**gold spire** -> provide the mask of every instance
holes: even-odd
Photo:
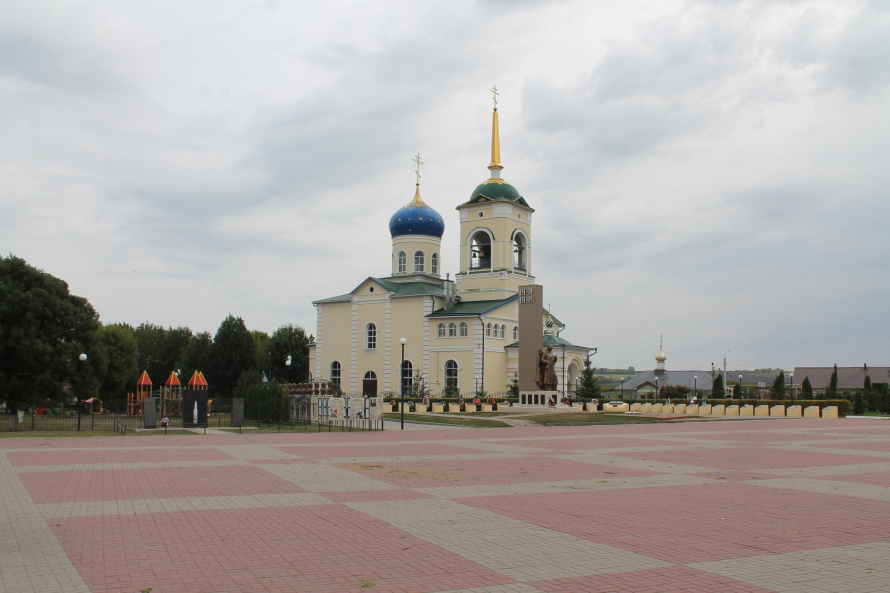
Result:
[[[503,167],[500,161],[499,136],[497,102],[498,91],[495,85],[491,91],[493,95],[494,105],[493,115],[492,134],[491,162],[488,167],[492,172],[492,177],[499,177],[499,172]]]
[[[426,206],[422,199],[420,195],[419,187],[420,183],[420,168],[423,163],[420,156],[418,152],[412,160],[415,164],[415,173],[417,178],[416,183],[416,188],[415,195],[413,199],[408,205],[421,206]]]

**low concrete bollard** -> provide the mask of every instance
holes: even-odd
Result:
[[[820,418],[820,411],[819,406],[809,406],[804,409],[804,418]]]
[[[786,417],[791,417],[802,418],[802,407],[798,405],[793,405],[786,408]]]
[[[749,404],[745,404],[739,408],[739,416],[754,416],[754,406]]]
[[[823,408],[821,412],[822,418],[833,418],[835,419],[839,417],[838,412],[838,408],[835,406],[830,406]]]
[[[754,410],[754,415],[761,417],[768,417],[770,414],[770,409],[768,405],[757,405]]]
[[[699,412],[698,410],[699,415],[712,415],[712,410],[713,406],[709,404],[704,404],[699,406]]]
[[[432,412],[435,413],[443,413],[444,411],[444,405],[440,403],[433,403],[432,406]]]
[[[687,404],[677,404],[675,405],[674,406],[674,413],[679,414],[685,414],[687,410]]]
[[[726,406],[725,411],[725,415],[730,416],[736,416],[740,415],[740,407],[737,405],[729,405],[731,406]]]
[[[451,413],[459,413],[460,411],[460,404],[450,403],[448,405],[448,412]]]
[[[672,404],[663,404],[662,409],[662,413],[673,413],[674,411],[674,405]]]
[[[642,410],[642,404],[640,403],[634,403],[630,405],[630,411],[633,412],[641,412]]]
[[[652,404],[648,403],[644,403],[642,404],[641,405],[641,410],[639,410],[643,413],[651,413],[652,411]]]
[[[770,408],[769,413],[769,417],[785,417],[786,414],[784,405],[775,405]]]
[[[383,412],[384,414],[388,413],[392,413],[392,405],[389,403],[384,403],[383,406]]]
[[[657,403],[655,404],[651,404],[651,407],[650,412],[653,413],[662,413],[663,409],[663,404]]]
[[[488,404],[482,404],[481,406],[481,410],[479,411],[486,412],[491,412],[492,410],[492,405]]]
[[[687,405],[686,408],[686,414],[689,415],[699,415],[700,411],[700,406],[697,404],[693,404],[691,405]]]
[[[721,404],[711,406],[711,415],[726,415],[726,405]]]
[[[603,412],[627,412],[631,410],[629,404],[622,402],[611,402],[603,405]]]

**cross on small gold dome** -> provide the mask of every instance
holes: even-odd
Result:
[[[497,98],[499,94],[496,85],[491,89],[493,96],[494,105],[494,109],[497,109]]]

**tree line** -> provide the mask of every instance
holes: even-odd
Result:
[[[301,382],[308,378],[308,337],[303,328],[289,324],[282,325],[272,334],[247,328],[242,318],[230,315],[223,320],[213,336],[208,332],[195,333],[188,327],[168,327],[147,323],[134,327],[127,324],[103,324],[98,314],[86,298],[70,294],[67,283],[29,265],[23,259],[11,255],[0,259],[0,400],[7,402],[10,411],[51,403],[62,403],[96,397],[106,400],[124,399],[127,393],[135,390],[136,382],[143,371],[147,371],[155,389],[164,384],[172,371],[176,371],[183,387],[195,371],[202,371],[213,397],[229,397],[246,385],[260,382],[263,376],[278,382]]]

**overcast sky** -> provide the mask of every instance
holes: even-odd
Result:
[[[180,325],[213,333],[228,313],[243,317],[249,328],[271,332],[288,322],[316,332],[313,300],[348,292],[367,276],[390,274],[389,216],[413,196],[413,154],[425,159],[421,196],[444,216],[443,271],[458,272],[458,213],[454,210],[488,174],[492,85],[498,86],[503,173],[536,210],[532,237],[534,273],[570,341],[599,348],[595,366],[652,368],[662,333],[668,369],[708,369],[726,354],[729,369],[774,366],[890,364],[890,104],[890,3],[879,1],[429,1],[69,1],[7,0],[0,21],[0,249],[67,281],[73,293],[89,298],[105,323]]]

